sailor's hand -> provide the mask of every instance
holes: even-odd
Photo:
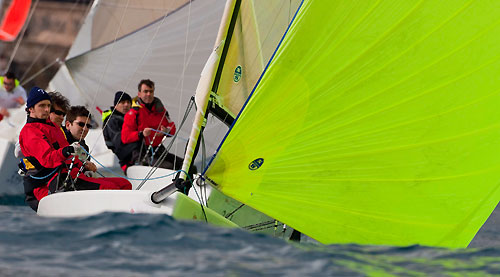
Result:
[[[21,96],[20,96],[14,100],[18,103],[18,104],[23,105],[25,102],[24,98]]]
[[[85,171],[84,174],[85,176],[95,178],[94,173],[95,172],[89,171]]]
[[[87,160],[88,156],[87,154],[81,145],[77,142],[74,142],[69,146],[73,147],[73,151],[69,154],[76,156],[82,161],[83,161]]]
[[[95,164],[89,161],[85,164],[85,167],[84,165],[85,170],[93,172],[96,172],[97,168]]]
[[[10,114],[6,108],[0,108],[0,114],[6,117],[9,117],[10,115]]]
[[[170,127],[166,127],[162,125],[161,127],[161,131],[165,133],[166,134],[170,134],[171,129]]]
[[[146,128],[142,131],[144,136],[145,137],[146,137],[150,135],[152,131],[152,129],[150,128]]]

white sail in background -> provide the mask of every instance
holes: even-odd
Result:
[[[152,79],[156,85],[155,96],[161,99],[169,113],[170,117],[179,126],[189,101],[194,94],[199,77],[205,62],[212,50],[225,3],[221,0],[198,1],[163,1],[164,5],[158,9],[154,7],[147,7],[146,10],[156,9],[155,13],[151,14],[151,19],[155,18],[157,11],[162,9],[166,16],[159,17],[156,21],[114,41],[114,36],[107,36],[114,43],[109,43],[68,59],[50,84],[50,90],[58,90],[69,98],[72,104],[86,105],[91,108],[95,117],[99,113],[93,108],[97,106],[103,110],[112,105],[115,92],[119,90],[125,91],[133,97],[137,95],[137,84],[142,79]],[[180,138],[172,148],[177,155],[182,157],[189,132],[190,123],[178,133]],[[100,0],[93,8],[93,17],[103,13],[99,7],[110,7],[103,5],[99,6]],[[138,13],[137,8],[127,12],[124,18],[124,22],[134,17],[127,13]],[[129,7],[140,7],[139,3],[129,3]],[[83,30],[84,34],[88,33],[87,26]],[[124,4],[116,5],[122,10]],[[115,3],[118,1],[106,1],[106,3]],[[193,122],[189,117],[187,122]],[[215,149],[215,143],[211,148]]]
[[[116,38],[120,38],[149,24],[185,5],[190,1],[188,0],[173,0],[169,1],[161,0],[95,0],[88,14],[83,25],[68,54],[67,59],[71,58],[111,42]]]

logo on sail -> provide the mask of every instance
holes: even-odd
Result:
[[[234,72],[234,79],[233,77],[234,82],[238,82],[241,78],[242,73],[242,69],[241,66],[237,66]]]
[[[261,167],[264,161],[264,159],[260,158],[254,160],[249,164],[248,168],[251,170],[256,170]]]

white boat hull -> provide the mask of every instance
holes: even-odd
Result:
[[[132,191],[116,190],[97,190],[75,191],[51,194],[45,197],[40,201],[37,213],[42,216],[51,217],[75,217],[95,215],[99,213],[108,212],[139,213],[151,213],[155,214],[159,213],[172,215],[175,203],[179,194],[177,191],[159,204],[154,204],[150,199],[153,192],[161,189],[171,183],[173,177],[176,171],[162,168],[158,168],[148,181],[138,190],[141,180],[133,180],[143,178],[147,175],[151,168],[146,166],[131,166],[127,172],[133,187]],[[200,200],[192,188],[189,197],[199,204]],[[167,176],[169,177],[154,179],[158,177]],[[196,189],[199,193],[200,189],[198,185]]]
[[[37,213],[41,216],[52,217],[75,217],[88,216],[106,212],[141,213],[167,214],[172,216],[172,208],[176,198],[176,193],[160,204],[154,204],[150,199],[151,192],[134,190],[130,191],[114,190],[88,190],[86,191],[76,191],[52,194],[44,198],[40,201]]]

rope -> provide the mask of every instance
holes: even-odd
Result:
[[[36,57],[32,61],[32,62],[26,70],[22,77],[19,79],[22,81],[22,85],[26,84],[28,82],[34,78],[35,77],[31,77],[28,81],[24,81],[24,79],[33,66],[38,60],[45,51],[49,44],[47,41],[44,45],[43,49],[39,51]],[[82,0],[78,0],[76,1],[75,1],[67,14],[70,18],[69,17],[67,21],[64,20],[60,21],[57,27],[58,32],[62,32],[63,30],[62,31],[63,24],[70,20],[72,14],[77,5]],[[36,74],[36,77],[39,73],[40,75],[40,72]],[[57,62],[60,59],[56,59]],[[54,63],[50,64],[53,65]]]
[[[41,69],[36,73],[31,76],[26,80],[25,80],[19,85],[23,86],[30,81],[35,78],[46,70],[53,65],[58,62],[59,62],[59,59],[57,59],[51,63],[47,65]]]
[[[231,212],[225,216],[225,218],[229,218],[231,216],[237,211],[244,206],[245,206],[245,204],[241,204],[241,205]]]
[[[167,176],[171,176],[177,173],[183,171],[181,170],[177,171],[169,174],[157,177],[146,179],[144,179],[130,178],[124,175],[118,174],[113,171],[105,166],[101,163],[94,157],[88,152],[83,148],[81,149],[86,153],[97,163],[105,170],[117,177],[123,178],[129,180],[141,181],[154,180],[169,177]]]
[[[164,134],[167,137],[172,137],[174,136],[170,134],[162,131],[161,130],[153,129],[151,128],[152,131]],[[184,140],[184,141],[188,141],[189,139],[182,137],[178,136],[178,138]]]
[[[162,20],[156,29],[155,32],[148,45],[145,49],[136,67],[132,76],[135,75],[139,67],[139,66],[143,61],[152,44],[153,41],[156,37],[158,33],[160,28],[163,24],[166,18],[169,14],[169,11],[172,6],[174,2],[172,2],[170,7],[168,8],[167,9],[167,13],[163,16]],[[108,65],[111,58],[111,54],[108,62],[100,80],[98,88],[96,92],[96,96],[100,88],[101,88],[102,80],[105,74],[104,74],[107,70]],[[101,133],[97,138],[92,147],[91,151],[94,149],[102,135]],[[127,5],[124,12],[122,17],[122,21],[120,23],[120,27],[122,24],[123,18],[127,9],[128,9],[128,2],[131,0],[127,0]],[[113,47],[111,48],[111,52],[113,52],[114,47],[116,40],[116,36],[118,35],[119,27],[117,33],[113,42]],[[127,78],[127,82],[125,86],[123,87],[127,88],[131,82],[131,78]],[[111,117],[116,109],[116,105],[109,116]],[[107,125],[109,121],[109,119],[103,127],[102,126],[103,131],[104,129]],[[122,97],[123,97],[123,93],[118,100],[118,102],[120,102]],[[93,101],[92,105],[92,107],[95,102],[95,97],[94,99],[94,103]]]
[[[181,95],[179,98],[179,107],[182,103],[181,102],[183,91],[183,86],[185,73],[187,66],[186,62],[187,50],[187,41],[189,34],[189,26],[191,15],[191,0],[189,2],[188,12],[188,16],[186,32],[185,46],[183,60],[183,70],[182,72],[180,81],[181,85]],[[157,129],[161,129],[162,123],[165,117],[167,112],[167,108],[164,108],[164,111],[161,119],[158,125]],[[151,146],[156,137],[158,133],[159,132],[156,132],[153,137],[153,138],[150,143]],[[175,168],[175,164],[177,161],[175,158],[173,167]],[[179,112],[180,114],[180,109]]]
[[[52,172],[47,175],[42,177],[38,177],[30,175],[29,176],[34,179],[39,180],[41,180],[49,177],[55,173],[59,168],[58,166],[57,168],[55,168]]]
[[[130,0],[127,0],[127,3],[124,11],[120,20],[120,23],[115,34],[111,49],[110,48],[110,53],[109,58],[108,58],[104,69],[98,84],[98,86],[94,95],[94,97],[90,106],[93,107],[95,106],[97,96],[100,89],[102,85],[102,82],[104,78],[105,74],[104,74],[109,66],[111,60],[115,45],[119,32],[124,20],[126,11],[127,11]],[[87,117],[85,124],[87,124],[89,120],[90,117],[90,113]],[[80,143],[83,138],[83,131],[80,137],[79,141]],[[98,144],[97,143],[97,140],[96,141],[94,145]],[[101,137],[99,136],[97,139],[98,139]]]
[[[266,229],[274,227],[275,221],[276,220],[270,220],[272,221],[268,221],[259,223],[246,226],[243,227],[244,229],[251,230],[255,231],[260,230]],[[258,228],[261,227],[263,228]]]
[[[175,140],[179,133],[180,132],[176,132],[173,137],[169,144],[165,149],[165,150],[160,156],[146,176],[146,179],[153,175],[156,170],[161,163],[163,162],[171,148]],[[189,113],[193,106],[193,102],[194,102],[191,98],[190,101],[184,115],[184,117],[181,122],[179,126],[180,130],[183,126],[189,114]],[[139,185],[140,186],[142,186],[145,181]],[[174,163],[174,167],[175,169],[175,165]],[[142,150],[142,145],[141,148]]]
[[[190,61],[194,54],[194,50],[198,44],[206,24],[202,24],[202,30],[197,37],[193,47],[193,50],[189,56],[186,61],[187,44],[185,48],[185,55],[184,61],[185,61],[182,73],[182,76],[184,76],[187,69],[187,65]],[[163,24],[165,20],[168,15],[168,12],[163,18],[156,31],[153,37],[150,41],[143,54],[139,62],[141,64],[154,39],[155,39],[160,28]],[[95,147],[102,134],[100,134],[96,139],[92,147],[91,152]],[[132,78],[127,78],[127,83],[125,87],[129,87],[128,86]],[[167,149],[169,151],[173,144],[173,139]],[[136,73],[140,66],[137,66],[135,70],[133,76]],[[111,117],[114,112],[116,107],[114,107],[110,115]],[[178,87],[182,80],[181,78],[177,84],[176,88]],[[166,153],[165,156],[159,160],[163,161],[166,158]],[[176,135],[180,131],[182,127],[179,127]],[[102,78],[99,83],[99,89],[101,86]],[[190,18],[191,10],[189,10],[189,14],[188,18]],[[103,126],[103,130],[104,129],[109,121]],[[164,115],[165,115],[167,110],[165,108]],[[153,174],[155,170],[153,168],[153,172],[150,174]],[[189,31],[189,23],[187,28]],[[186,42],[188,37],[186,36]],[[160,122],[160,127],[162,122]],[[191,6],[188,8],[191,9]],[[121,100],[121,96],[119,100]],[[164,117],[163,115],[162,121]],[[182,96],[182,90],[181,93]],[[182,99],[182,97],[179,98]],[[183,87],[183,82],[182,85]],[[190,4],[191,5],[191,1]]]

